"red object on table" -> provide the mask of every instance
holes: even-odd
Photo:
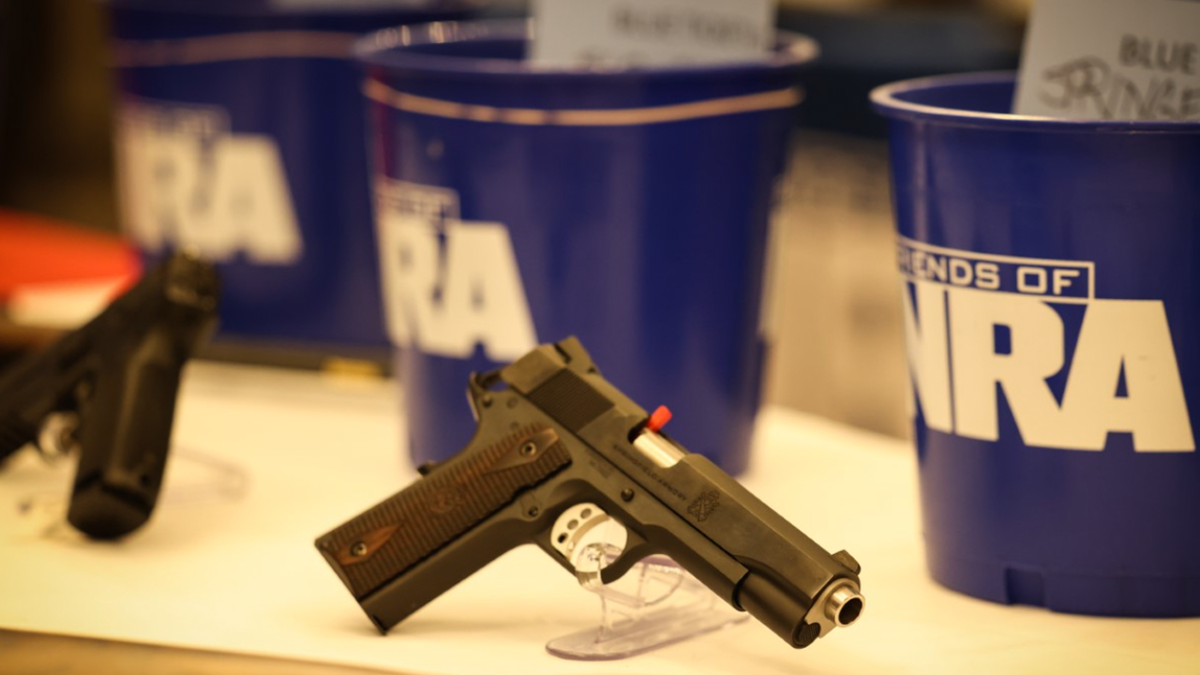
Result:
[[[134,282],[140,275],[142,266],[136,248],[117,235],[91,230],[80,226],[39,216],[0,209],[0,304],[4,303],[18,287],[32,285],[124,279],[124,283],[114,292],[119,293]]]

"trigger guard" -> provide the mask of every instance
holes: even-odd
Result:
[[[655,552],[647,541],[635,532],[630,530],[627,535],[627,542],[625,548],[617,558],[600,570],[600,579],[603,584],[611,584],[623,576],[639,562]]]

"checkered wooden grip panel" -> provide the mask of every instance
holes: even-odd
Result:
[[[482,450],[440,466],[399,493],[363,513],[317,540],[316,546],[359,601],[386,583],[437,551],[513,501],[521,491],[537,485],[570,463],[570,456],[553,430],[546,428],[525,428]]]

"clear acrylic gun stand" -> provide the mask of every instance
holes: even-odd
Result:
[[[599,597],[601,608],[601,625],[551,640],[545,647],[550,653],[563,658],[578,660],[616,660],[651,651],[743,622],[749,616],[730,607],[688,572],[666,557],[650,557],[641,561],[620,579],[607,585],[600,581],[600,571],[619,556],[626,543],[626,530],[594,504],[580,504],[564,513],[558,520],[552,532],[552,542],[573,564],[581,586]]]

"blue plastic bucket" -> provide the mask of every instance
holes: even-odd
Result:
[[[400,23],[462,16],[474,3],[466,0],[332,1],[292,0],[114,0],[109,3],[114,44],[117,146],[123,228],[150,258],[186,245],[218,263],[224,289],[219,332],[222,338],[321,349],[386,347],[370,203],[360,72],[349,53],[354,40],[365,32]]]
[[[871,94],[876,109],[889,119],[899,264],[905,280],[903,292],[927,558],[933,578],[950,588],[991,601],[1037,605],[1064,612],[1129,616],[1200,616],[1200,461],[1195,442],[1200,400],[1200,172],[1200,124],[1192,122],[1100,122],[1009,115],[1015,86],[1011,72],[913,80],[883,87]]]
[[[411,455],[417,463],[447,458],[465,446],[475,428],[464,394],[469,372],[498,367],[538,343],[578,334],[609,379],[644,406],[668,405],[676,415],[669,432],[689,449],[703,453],[733,473],[746,467],[765,346],[759,331],[769,214],[787,151],[787,137],[798,100],[797,73],[817,52],[808,38],[784,37],[775,53],[758,61],[717,66],[615,70],[543,69],[524,61],[531,26],[523,22],[442,23],[381,32],[360,41],[356,51],[365,66],[374,138],[377,213],[388,320],[404,385]]]

